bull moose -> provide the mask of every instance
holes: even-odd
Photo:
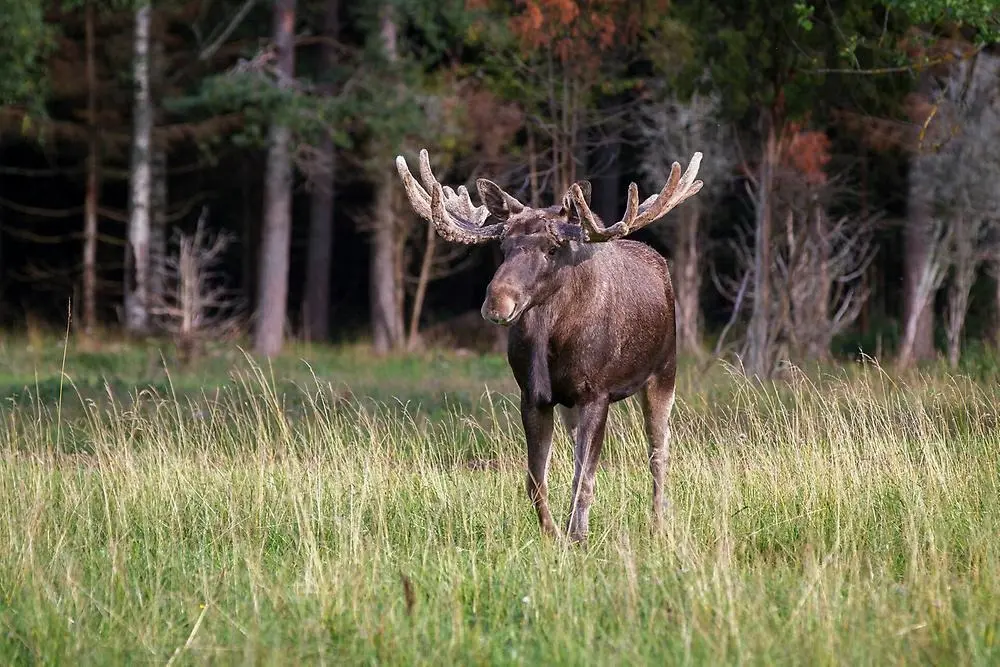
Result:
[[[682,177],[679,163],[674,162],[667,182],[660,192],[639,203],[636,183],[630,183],[624,218],[608,227],[590,210],[591,186],[587,180],[573,183],[558,204],[543,208],[529,207],[488,179],[477,179],[476,186],[483,205],[473,205],[467,188],[442,186],[432,172],[427,150],[419,151],[421,185],[414,179],[403,156],[396,157],[396,166],[411,205],[446,240],[467,245],[498,241],[505,257],[488,285],[481,312],[486,320],[509,328],[508,361],[521,394],[520,408],[527,449],[527,491],[544,534],[558,535],[548,504],[547,477],[556,407],[575,445],[573,501],[565,529],[571,541],[586,541],[595,480],[610,404],[638,394],[642,405],[652,483],[652,513],[655,528],[662,526],[664,481],[668,461],[670,432],[669,421],[674,401],[676,368],[675,309],[673,289],[666,261],[649,246],[623,237],[654,222],[700,190],[703,182],[695,179],[702,155],[696,151]]]

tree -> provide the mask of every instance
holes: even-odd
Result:
[[[853,323],[869,293],[860,279],[873,258],[872,227],[869,219],[852,216],[832,217],[829,212],[843,195],[825,172],[830,158],[830,141],[824,133],[807,129],[798,122],[787,122],[770,139],[765,155],[766,165],[752,169],[747,165],[748,190],[756,212],[751,228],[736,235],[729,245],[739,270],[729,279],[716,278],[717,285],[733,304],[733,319],[743,310],[750,310],[749,328],[741,349],[754,374],[768,376],[781,359],[827,358],[832,338]],[[765,233],[761,233],[761,219],[767,220]],[[763,248],[761,238],[769,239]],[[765,186],[761,177],[770,179]]]
[[[83,303],[83,328],[88,335],[92,333],[97,321],[97,260],[99,189],[100,185],[99,129],[97,123],[97,79],[95,57],[95,29],[96,15],[95,0],[88,0],[85,9],[85,39],[87,94],[87,153],[84,224],[83,273],[82,279]]]
[[[202,353],[205,343],[232,338],[240,329],[243,302],[239,294],[228,287],[226,277],[221,268],[222,258],[232,241],[231,235],[224,233],[212,233],[205,229],[206,208],[199,217],[194,234],[176,233],[173,241],[174,251],[166,254],[156,268],[163,288],[151,295],[151,313],[155,315],[164,331],[171,335],[181,354],[182,363],[193,361]]]
[[[136,333],[145,333],[149,325],[149,286],[151,273],[149,257],[152,178],[152,152],[153,102],[150,90],[150,33],[153,9],[148,0],[135,9],[134,53],[133,58],[134,92],[133,117],[134,133],[131,163],[128,235],[125,266],[125,317],[127,330]]]
[[[329,337],[329,313],[331,265],[334,223],[334,185],[335,149],[333,136],[325,132],[317,147],[320,157],[318,161],[322,168],[312,183],[312,187],[305,292],[303,311],[303,333],[308,340],[323,340]],[[333,69],[336,59],[335,51],[332,41],[337,38],[339,30],[339,0],[326,0],[323,35],[327,39],[321,47],[320,68],[325,71],[321,76],[330,77],[329,70]]]
[[[924,103],[927,149],[914,157],[911,178],[930,220],[933,261],[924,265],[929,289],[918,296],[929,302],[950,271],[945,322],[949,363],[956,368],[960,359],[961,339],[973,284],[982,265],[997,256],[996,244],[1000,220],[1000,197],[995,184],[1000,175],[1000,159],[995,148],[1000,141],[1000,57],[981,52],[970,58],[957,59],[933,86],[931,95]],[[913,360],[910,348],[905,346],[900,355],[900,362],[905,365]]]
[[[38,110],[44,101],[46,90],[46,77],[45,59],[51,52],[53,45],[53,27],[45,22],[46,4],[32,0],[4,0],[0,5],[0,38],[4,46],[4,56],[0,61],[0,107],[10,105],[24,105]]]
[[[283,345],[287,307],[288,275],[291,232],[291,209],[292,165],[290,153],[291,131],[285,123],[273,122],[269,131],[269,148],[265,178],[263,225],[259,261],[260,266],[254,347],[258,353],[269,356],[278,355]],[[274,46],[279,88],[291,88],[294,73],[294,33],[296,4],[295,0],[276,0],[274,6]]]
[[[403,229],[406,219],[399,204],[399,190],[393,174],[387,169],[377,184],[374,227],[371,244],[370,267],[370,294],[373,346],[376,354],[383,354],[403,346],[405,339],[403,308],[402,262],[405,237]],[[380,34],[383,53],[390,66],[397,63],[399,59],[397,44],[397,24],[392,5],[383,6],[380,22]]]
[[[746,150],[744,175],[752,184],[751,272],[743,274],[747,285],[737,284],[732,297],[739,295],[739,307],[734,309],[734,319],[745,310],[750,310],[743,368],[750,374],[765,377],[774,370],[784,328],[775,329],[783,303],[771,298],[782,293],[783,277],[774,273],[785,259],[776,255],[781,229],[787,221],[780,213],[782,141],[792,137],[788,123],[807,124],[822,134],[835,109],[829,100],[846,99],[868,108],[880,108],[902,95],[889,85],[842,73],[845,60],[876,57],[869,52],[857,57],[842,45],[842,33],[861,40],[897,29],[897,25],[870,3],[842,0],[824,5],[821,17],[813,16],[809,3],[731,2],[706,3],[695,0],[682,0],[672,5],[672,12],[698,34],[692,87],[697,89],[700,72],[707,69],[711,88],[720,94],[722,117],[737,126],[739,145]]]
[[[418,2],[410,4],[385,3],[380,8],[373,24],[370,46],[371,64],[365,102],[367,137],[365,167],[375,187],[374,207],[365,230],[370,232],[369,279],[369,297],[373,345],[377,354],[404,349],[413,336],[406,336],[406,305],[410,286],[408,279],[416,255],[413,240],[426,238],[426,229],[413,214],[391,165],[394,155],[411,152],[414,144],[427,148],[441,157],[440,163],[447,169],[454,156],[467,148],[469,142],[463,122],[466,115],[461,94],[463,84],[460,78],[446,68],[435,75],[426,72],[419,60],[414,41],[407,41],[408,49],[401,48],[401,35],[405,32],[420,34],[432,54],[447,48],[451,39],[457,40],[465,21],[462,2]],[[437,272],[430,271],[435,246],[423,244],[423,282],[418,276],[410,303],[419,316],[424,291],[420,287]],[[436,23],[448,26],[447,35],[437,34]]]
[[[469,9],[479,11],[495,5],[490,26],[481,30],[492,55],[488,68],[492,89],[523,107],[528,130],[526,163],[527,201],[537,206],[544,198],[560,198],[572,183],[582,177],[600,178],[598,157],[619,141],[618,136],[631,108],[625,92],[637,90],[642,79],[629,75],[628,66],[637,60],[645,43],[654,41],[661,33],[673,36],[675,31],[665,28],[669,21],[666,14],[669,3],[664,0],[642,3],[641,8],[626,0],[521,0],[516,3],[491,3],[487,0],[468,0]],[[620,190],[613,191],[614,203],[594,202],[600,210],[617,210],[624,198]]]
[[[666,181],[672,163],[700,151],[711,158],[703,162],[699,174],[705,185],[699,194],[678,210],[669,225],[663,224],[652,226],[653,232],[668,241],[673,261],[672,275],[675,293],[678,347],[689,352],[697,352],[701,346],[700,307],[699,300],[705,251],[703,240],[710,224],[713,206],[732,180],[737,159],[731,128],[717,121],[719,102],[717,95],[696,93],[686,100],[673,93],[643,102],[638,111],[638,133],[644,150],[640,166],[650,188],[656,192]]]

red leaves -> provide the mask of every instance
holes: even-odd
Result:
[[[830,153],[831,141],[825,132],[805,129],[801,121],[789,121],[784,124],[777,138],[775,149],[777,160],[782,166],[799,174],[808,185],[821,185],[827,181],[825,169],[831,158]]]
[[[830,159],[830,139],[824,132],[811,130],[804,130],[799,122],[789,122],[785,129],[786,133],[785,148],[783,152],[783,163],[801,173],[809,184],[822,184],[828,179],[824,169]]]
[[[549,48],[563,64],[573,64],[585,67],[596,63],[601,53],[635,37],[634,21],[629,21],[629,15],[634,4],[628,0],[518,0],[518,11],[510,20],[510,28],[519,39],[524,50],[531,51],[542,48]]]

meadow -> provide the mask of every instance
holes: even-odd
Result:
[[[158,346],[109,342],[89,351],[55,337],[0,340],[0,658],[2,664],[386,664],[415,665],[1000,664],[1000,375],[989,362],[953,375],[935,367],[898,376],[870,360],[833,368],[791,369],[776,383],[753,383],[721,362],[683,360],[674,416],[666,527],[657,535],[649,530],[650,483],[638,406],[629,400],[613,409],[586,549],[542,539],[524,491],[524,453],[514,385],[504,359],[432,352],[406,358],[373,359],[363,346],[295,347],[271,363],[254,361],[235,347],[218,350],[191,368],[181,368]],[[559,428],[549,487],[554,510],[565,520],[572,472],[572,449]]]

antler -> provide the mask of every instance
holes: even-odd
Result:
[[[421,149],[419,156],[420,175],[425,187],[417,183],[410,172],[403,156],[396,156],[396,166],[410,202],[415,211],[426,220],[433,223],[438,233],[446,240],[466,244],[478,244],[499,238],[505,229],[506,221],[484,226],[491,213],[485,205],[473,206],[466,186],[460,186],[455,190],[448,186],[442,186],[434,176],[430,166],[427,149]]]
[[[702,156],[702,152],[695,152],[682,177],[680,173],[680,166],[677,162],[673,163],[670,174],[665,185],[659,194],[651,196],[640,204],[638,202],[638,187],[634,182],[630,183],[626,211],[622,220],[606,228],[597,220],[586,202],[585,196],[578,184],[571,185],[569,192],[569,196],[579,215],[584,234],[584,239],[588,242],[601,242],[623,237],[646,226],[660,218],[684,201],[699,192],[703,186],[703,181],[695,180]]]

